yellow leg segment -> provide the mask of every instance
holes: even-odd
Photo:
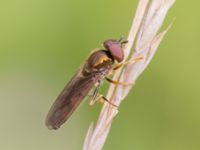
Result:
[[[145,58],[142,56],[138,57],[137,57],[132,60],[123,62],[116,65],[113,69],[114,70],[116,70],[128,64],[135,63]]]
[[[89,104],[91,106],[92,106],[98,101],[100,101],[102,103],[106,102],[111,105],[115,107],[119,107],[118,106],[110,102],[107,98],[100,94],[95,98],[97,99],[92,99]]]
[[[107,77],[105,77],[106,80],[111,83],[117,85],[127,86],[131,86],[135,84],[136,83],[128,83],[116,81],[111,79]]]

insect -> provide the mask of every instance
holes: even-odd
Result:
[[[127,43],[127,41],[121,39],[119,40],[115,40],[112,39],[104,41],[103,45],[105,49],[102,49],[95,51],[90,55],[85,63],[82,67],[72,78],[57,98],[50,109],[46,119],[46,126],[50,129],[58,129],[63,123],[67,121],[67,120],[79,105],[82,101],[88,94],[92,88],[96,86],[91,102],[92,105],[98,98],[99,98],[103,99],[109,103],[110,103],[104,96],[100,95],[98,95],[98,90],[101,83],[104,78],[108,80],[110,82],[116,84],[120,84],[120,83],[116,81],[112,81],[112,80],[106,77],[110,72],[110,71],[115,70],[122,66],[123,64],[124,63],[120,63],[124,60],[123,44]],[[116,63],[118,63],[114,66],[112,66]]]

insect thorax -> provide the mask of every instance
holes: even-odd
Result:
[[[112,67],[112,65],[114,62],[113,58],[111,56],[108,51],[102,50],[98,50],[100,51],[96,51],[91,54],[86,63],[86,65],[85,69],[86,69],[90,72],[94,72],[98,71],[102,72],[108,70]]]

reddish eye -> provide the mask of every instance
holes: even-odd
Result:
[[[121,43],[115,40],[106,40],[103,44],[105,48],[109,51],[110,51],[110,52],[114,59],[115,59],[119,62],[123,61],[124,57],[124,53],[122,47],[121,48]]]

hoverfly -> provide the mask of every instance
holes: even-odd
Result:
[[[87,60],[83,66],[72,78],[57,98],[53,104],[47,116],[46,121],[46,126],[50,129],[58,129],[63,123],[67,121],[67,120],[87,95],[94,86],[97,86],[93,95],[93,99],[94,101],[97,97],[98,89],[102,79],[106,78],[106,77],[113,68],[114,63],[118,61],[118,64],[124,60],[123,44],[127,43],[127,41],[121,39],[117,40],[110,39],[103,42],[104,49],[102,49],[95,51],[89,56]],[[110,102],[104,97],[102,98],[108,102]],[[111,79],[110,82],[112,82]]]

